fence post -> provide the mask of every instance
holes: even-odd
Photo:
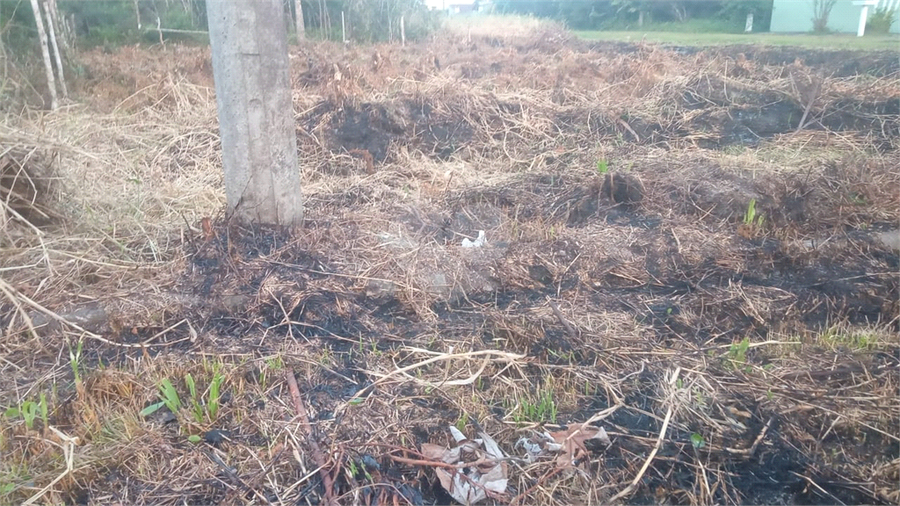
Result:
[[[405,46],[405,40],[406,42],[405,33],[405,27],[404,16],[401,16],[400,21],[401,41],[402,46]]]

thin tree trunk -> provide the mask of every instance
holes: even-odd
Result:
[[[57,41],[56,32],[52,18],[51,9],[49,4],[49,0],[44,0],[44,7],[47,18],[47,24],[49,33],[49,37],[54,53],[59,82],[64,100],[68,98],[68,93],[63,68],[61,55]]]
[[[323,36],[327,39],[328,37],[326,25],[325,14],[325,9],[326,9],[324,0],[319,0],[319,8],[320,12],[319,17],[320,29]]]
[[[69,35],[69,39],[72,49],[77,52],[77,33],[75,30],[75,15],[73,12],[66,21],[66,29]]]
[[[136,19],[138,32],[142,29],[142,24],[141,20],[139,4],[139,0],[134,0],[133,5],[134,3],[134,8]]]
[[[6,77],[9,73],[8,68],[8,59],[6,54],[5,47],[2,36],[0,33],[0,58],[3,62],[3,67],[0,71],[0,91],[3,91],[6,83]],[[0,216],[0,218],[5,219],[5,216]]]
[[[324,1],[326,8],[325,12],[326,14],[326,24],[328,28],[329,39],[330,38],[332,33],[332,24],[330,18],[330,11],[328,7],[328,3],[327,0],[324,0]]]
[[[295,10],[295,23],[297,38],[299,40],[305,38],[305,22],[303,14],[302,5],[302,0],[294,0]]]
[[[56,110],[58,107],[58,102],[52,64],[49,52],[47,35],[44,26],[40,7],[37,0],[30,0],[34,14],[42,52],[46,74],[48,87],[51,97],[51,110]]]
[[[49,14],[52,18],[53,24],[57,33],[57,37],[62,46],[64,52],[68,53],[70,48],[71,32],[68,27],[65,19],[59,15],[58,6],[56,0],[49,0],[50,10]]]

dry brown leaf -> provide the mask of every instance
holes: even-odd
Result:
[[[557,466],[561,468],[567,468],[574,467],[583,458],[590,454],[585,445],[586,440],[597,438],[609,445],[609,439],[604,429],[588,425],[580,424],[570,424],[566,430],[553,432],[549,434],[555,442],[561,446],[561,452],[557,459]]]

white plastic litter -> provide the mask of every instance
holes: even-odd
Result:
[[[469,240],[471,239],[465,238],[463,239],[461,245],[465,248],[480,248],[486,243],[485,230],[479,230],[477,239],[474,241]]]

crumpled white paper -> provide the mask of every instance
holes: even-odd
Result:
[[[465,248],[479,248],[483,246],[486,242],[485,230],[479,230],[477,240],[473,241],[465,237],[462,241],[461,246]]]
[[[422,453],[427,457],[450,464],[471,464],[454,469],[439,467],[434,469],[443,488],[458,502],[467,506],[472,505],[487,498],[488,491],[502,494],[506,492],[508,480],[507,475],[507,466],[504,455],[495,441],[483,431],[479,433],[480,439],[469,440],[453,425],[449,429],[458,446],[449,449],[441,446],[427,443],[422,445]]]

